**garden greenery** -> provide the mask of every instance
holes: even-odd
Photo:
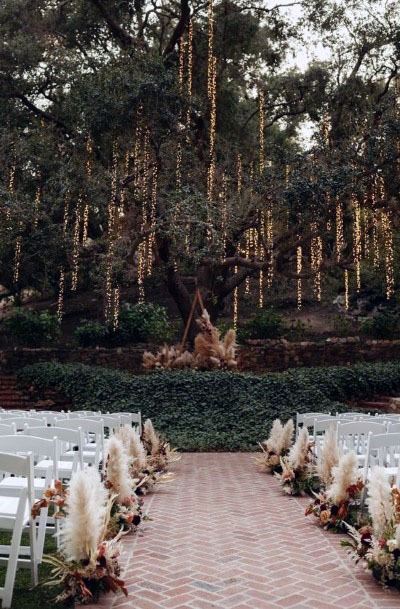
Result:
[[[40,312],[28,310],[16,309],[12,316],[5,319],[2,325],[3,330],[8,340],[21,346],[38,347],[52,343],[58,340],[60,336],[60,322],[57,316],[47,311]]]
[[[72,408],[99,409],[106,411],[142,411],[143,417],[151,417],[157,429],[167,437],[171,444],[182,450],[246,450],[256,448],[257,442],[266,438],[274,419],[288,420],[298,412],[316,411],[323,412],[346,410],[345,401],[368,398],[376,394],[390,394],[400,389],[400,361],[378,364],[361,364],[348,367],[293,369],[283,373],[271,373],[259,376],[226,372],[202,372],[189,370],[172,372],[160,371],[134,377],[127,373],[79,364],[67,364],[41,363],[25,367],[18,374],[20,382],[38,389],[57,388],[71,399]]]

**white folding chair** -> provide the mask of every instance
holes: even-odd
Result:
[[[83,450],[82,454],[83,462],[95,466],[97,469],[103,456],[104,446],[104,425],[102,420],[97,421],[93,419],[83,417],[74,419],[70,418],[62,420],[56,420],[55,426],[70,429],[81,429],[84,436]],[[66,450],[61,457],[64,461],[73,459],[75,455],[75,451],[71,450]]]
[[[0,564],[7,566],[4,586],[0,588],[0,597],[3,609],[9,609],[11,605],[17,568],[30,568],[32,584],[37,586],[38,580],[38,563],[37,559],[35,526],[31,517],[31,509],[34,502],[33,473],[33,454],[29,453],[23,456],[1,452],[0,457],[0,472],[26,477],[27,483],[26,487],[17,489],[14,493],[10,490],[9,494],[0,496],[0,530],[10,532],[11,540],[9,545],[0,545]],[[29,546],[21,546],[21,538],[23,529],[29,525]]]
[[[7,419],[7,424],[15,423],[17,431],[21,431],[24,430],[26,424],[30,427],[47,426],[47,421],[45,417],[35,417],[25,416],[23,417],[11,417]]]
[[[330,413],[314,412],[308,412],[306,413],[296,413],[296,437],[297,437],[301,427],[314,427],[314,422],[317,417],[326,417],[330,416]]]
[[[318,417],[314,420],[313,435],[312,437],[314,442],[314,450],[317,457],[319,456],[325,439],[325,435],[328,430],[332,428],[336,430],[338,425],[339,421],[346,422],[346,419],[338,418],[340,417],[331,416],[326,418]]]
[[[70,479],[73,473],[84,468],[83,457],[83,437],[81,429],[71,429],[53,426],[51,427],[40,427],[26,428],[24,432],[26,435],[44,438],[50,438],[57,437],[61,444],[61,456],[54,469],[58,474],[59,480]],[[35,464],[35,474],[40,477],[43,477],[49,465],[53,462],[48,459],[43,459]],[[68,450],[73,450],[75,454],[73,460],[63,460],[62,454]]]
[[[385,469],[389,479],[393,481],[396,486],[399,486],[400,480],[400,433],[394,433],[374,434],[370,432],[368,438],[368,442],[364,470],[364,483],[366,484],[369,479],[371,468],[377,465]]]
[[[120,417],[121,425],[125,425],[127,424],[135,428],[140,436],[142,432],[142,425],[141,412],[139,411],[134,413],[132,412],[125,412],[107,413],[107,415],[112,415]]]
[[[374,434],[384,434],[388,431],[385,423],[372,420],[361,420],[348,422],[339,421],[337,425],[337,432],[338,446],[341,452],[344,453],[354,451],[357,456],[357,461],[360,466],[364,465],[366,457],[369,434],[371,432]]]
[[[122,426],[121,420],[120,416],[116,415],[108,415],[100,414],[102,415],[89,416],[84,418],[95,420],[97,421],[102,420],[105,429],[108,429],[108,437],[114,434],[114,432]]]
[[[393,423],[389,422],[388,427],[388,432],[391,433],[400,433],[400,422]]]
[[[0,423],[0,435],[7,435],[16,434],[17,432],[16,426],[15,423],[11,422],[10,424],[6,424]]]

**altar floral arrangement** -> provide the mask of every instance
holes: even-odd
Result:
[[[383,586],[394,586],[400,588],[400,490],[390,484],[384,468],[376,467],[372,470],[370,481],[368,485],[368,511],[372,523],[370,527],[364,527],[358,530],[354,527],[349,525],[348,530],[352,540],[342,541],[342,545],[349,548],[350,553],[357,562],[361,559],[365,560],[367,567]]]
[[[99,474],[93,467],[73,474],[64,506],[65,516],[60,532],[60,553],[54,556],[44,556],[43,561],[52,565],[51,579],[43,585],[52,586],[61,585],[64,590],[56,597],[56,602],[64,602],[73,605],[96,601],[102,593],[117,592],[127,593],[124,583],[120,578],[120,569],[118,561],[120,533],[112,539],[106,539],[113,498],[108,498],[108,493],[101,481]]]
[[[314,493],[315,499],[310,503],[305,512],[306,516],[312,514],[318,518],[320,524],[326,529],[343,530],[347,530],[348,524],[354,525],[356,524],[360,525],[360,506],[361,496],[364,486],[357,465],[357,458],[355,453],[353,451],[341,456],[337,465],[332,467],[330,476],[326,470],[326,482],[330,478],[331,482],[323,492],[318,493]]]
[[[255,462],[258,467],[268,472],[272,473],[276,472],[279,473],[282,471],[281,458],[287,455],[293,442],[294,426],[293,420],[289,419],[284,426],[279,419],[274,419],[272,427],[268,439],[259,444],[263,453],[255,458]]]
[[[315,487],[317,480],[315,469],[315,460],[313,450],[313,443],[309,440],[308,428],[302,428],[295,443],[291,448],[287,456],[279,458],[282,469],[281,473],[273,474],[277,477],[284,492],[291,495],[299,495],[306,491],[309,492]]]

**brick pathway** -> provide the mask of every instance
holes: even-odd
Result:
[[[109,609],[219,609],[388,609],[400,607],[400,594],[395,591],[385,591],[360,567],[355,566],[340,545],[340,536],[321,530],[311,517],[304,517],[305,499],[292,498],[282,494],[276,481],[270,476],[257,471],[249,454],[186,454],[173,468],[177,475],[176,481],[159,488],[158,492],[146,498],[146,507],[154,521],[144,523],[142,533],[125,538],[122,563],[125,567],[124,577],[129,591],[129,598],[108,596],[99,603]]]

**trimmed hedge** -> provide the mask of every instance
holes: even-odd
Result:
[[[39,389],[58,388],[68,396],[77,409],[99,409],[112,412],[141,410],[144,417],[151,417],[156,427],[169,438],[172,444],[182,450],[244,450],[253,449],[259,440],[265,439],[274,418],[279,417],[284,421],[295,416],[296,412],[319,411],[325,412],[347,410],[342,402],[354,399],[370,398],[375,394],[392,394],[400,389],[400,361],[379,364],[365,364],[343,367],[294,369],[278,374],[271,373],[260,376],[225,372],[176,371],[172,372],[162,371],[140,376],[133,376],[122,372],[79,364],[64,364],[41,363],[23,368],[18,375],[20,382],[25,385],[34,385]]]

